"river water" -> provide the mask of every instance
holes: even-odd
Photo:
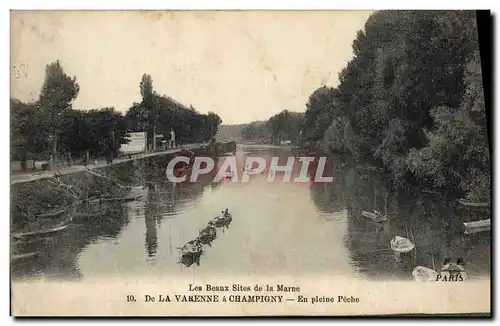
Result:
[[[446,257],[454,260],[462,258],[471,277],[490,278],[490,232],[464,236],[462,222],[487,219],[489,212],[464,209],[435,195],[423,194],[417,189],[401,194],[388,189],[382,173],[350,165],[337,156],[327,160],[324,175],[334,178],[332,182],[284,182],[279,172],[274,182],[267,182],[268,170],[251,177],[248,183],[234,182],[224,179],[220,182],[213,182],[215,173],[204,175],[198,182],[174,184],[165,180],[164,173],[166,163],[160,159],[152,158],[111,167],[113,176],[132,186],[131,195],[143,196],[141,200],[122,204],[101,204],[96,207],[84,206],[76,208],[72,224],[61,234],[32,243],[30,250],[40,252],[37,257],[12,264],[13,280],[40,278],[90,280],[104,277],[125,276],[160,276],[193,275],[268,276],[346,275],[375,280],[411,279],[411,272],[416,265],[439,268]],[[199,232],[226,207],[234,217],[229,227],[217,229],[217,236],[211,245],[204,245],[200,261],[180,262],[180,249],[184,243],[197,237]],[[247,156],[259,156],[269,162],[271,157],[280,157],[280,164],[285,164],[291,155],[291,149],[252,149],[239,147],[235,158],[241,168]],[[396,235],[407,237],[415,242],[416,249],[398,259],[389,248],[389,241]],[[390,216],[390,222],[380,225],[361,218],[361,210],[373,211],[374,207]],[[300,166],[297,161],[291,172],[293,177],[299,176]],[[227,158],[215,158],[219,165]]]

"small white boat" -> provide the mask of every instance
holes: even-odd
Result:
[[[472,234],[485,231],[490,231],[491,229],[491,219],[486,219],[488,220],[483,220],[471,222],[465,222],[463,223],[465,228],[464,234],[469,235],[467,234]]]
[[[362,211],[361,215],[365,218],[371,221],[379,223],[387,221],[387,217],[385,214],[384,216],[370,212],[366,211]]]
[[[474,202],[470,200],[462,198],[461,198],[457,200],[461,205],[469,207],[488,207],[491,205],[487,202]]]
[[[390,242],[391,249],[396,252],[401,253],[407,253],[414,249],[416,244],[412,243],[409,239],[403,237],[397,236],[395,236]]]
[[[65,225],[54,228],[43,230],[36,231],[23,233],[14,234],[13,237],[16,239],[21,239],[29,237],[38,236],[42,236],[47,235],[61,231],[67,228],[68,226],[69,225]]]
[[[35,257],[39,255],[39,252],[30,252],[32,253],[28,253],[22,254],[12,255],[11,258],[14,261],[19,261],[29,259]]]
[[[434,270],[433,269],[422,266],[416,266],[412,272],[412,275],[416,281],[422,281],[427,282],[432,281],[436,281],[439,274]]]

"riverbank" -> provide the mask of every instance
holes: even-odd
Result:
[[[173,154],[181,151],[182,148],[191,150],[196,149],[200,149],[206,147],[206,143],[201,144],[194,144],[186,145],[181,148],[173,149],[160,152],[150,153],[146,153],[131,155],[131,157],[126,157],[115,159],[109,165],[105,160],[96,162],[98,164],[88,164],[87,166],[81,165],[75,165],[62,167],[52,171],[43,171],[11,174],[11,185],[19,183],[29,182],[42,179],[51,178],[57,175],[64,175],[71,174],[88,170],[96,169],[142,159],[152,157]]]
[[[287,148],[292,149],[300,147],[298,146],[286,146],[282,145],[262,144],[238,144],[237,146],[241,148],[258,149],[283,149]]]
[[[218,143],[214,146],[205,144],[191,144],[178,149],[132,156],[133,157],[114,160],[112,164],[100,163],[96,165],[67,167],[52,171],[46,171],[38,173],[12,176],[17,178],[11,181],[11,232],[31,232],[53,228],[65,223],[67,219],[72,217],[79,204],[88,199],[111,198],[118,199],[128,195],[130,188],[122,185],[129,184],[131,180],[119,180],[126,175],[125,171],[133,170],[138,161],[154,158],[166,164],[177,153],[187,148],[198,155],[206,155],[215,154],[221,151],[231,151],[235,145],[231,143],[223,144]],[[65,208],[64,213],[54,214],[54,212],[60,211]]]

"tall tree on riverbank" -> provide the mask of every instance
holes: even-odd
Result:
[[[141,105],[146,113],[147,119],[146,132],[147,142],[147,146],[148,150],[151,148],[155,137],[154,133],[156,125],[156,116],[155,99],[153,87],[153,82],[150,74],[143,74],[140,84],[140,90],[142,98]]]
[[[287,110],[285,110],[272,117],[267,121],[267,125],[271,134],[271,138],[274,143],[280,143],[280,141],[289,140],[293,143],[297,143],[300,138],[300,133],[303,127],[304,123],[304,113],[291,112]]]
[[[75,77],[68,76],[63,70],[63,68],[59,61],[57,61],[47,65],[45,71],[46,73],[44,82],[41,91],[38,103],[41,109],[43,120],[43,124],[46,129],[51,132],[52,154],[52,165],[54,168],[57,155],[57,143],[60,136],[60,131],[64,113],[70,109],[72,103],[76,98],[79,92],[79,86]]]
[[[482,90],[479,66],[478,46],[475,11],[381,11],[372,15],[366,22],[364,30],[359,31],[353,43],[354,57],[339,75],[340,85],[334,90],[322,87],[312,94],[307,107],[304,140],[316,141],[327,133],[324,139],[330,149],[338,148],[341,140],[340,127],[334,128],[335,120],[347,118],[344,141],[348,143],[353,153],[358,160],[375,164],[391,172],[394,183],[400,187],[419,180],[424,183],[432,182],[447,189],[462,190],[471,198],[486,197],[489,191],[489,170],[487,132],[484,120],[484,103],[478,95]],[[335,95],[324,99],[329,94]]]
[[[11,160],[19,160],[21,163],[21,168],[24,172],[27,168],[26,162],[30,153],[33,159],[33,154],[39,154],[48,149],[47,134],[45,129],[41,124],[42,118],[38,103],[24,103],[16,99],[11,99],[10,103],[11,115]]]
[[[88,152],[92,157],[115,157],[118,153],[120,146],[130,141],[126,138],[127,132],[127,125],[122,114],[114,110],[114,108],[105,108],[101,109],[85,111],[73,110],[66,112],[62,126],[63,130],[61,141],[61,149],[74,156],[80,157]]]

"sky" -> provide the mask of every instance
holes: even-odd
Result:
[[[141,101],[139,83],[144,72],[152,76],[154,90],[188,106],[191,105],[201,113],[216,112],[226,125],[267,119],[283,110],[304,112],[308,98],[314,90],[323,85],[337,86],[339,73],[352,57],[352,44],[358,30],[362,29],[371,11],[283,11],[279,12],[195,11],[158,12],[108,11],[47,11],[43,12],[11,12],[11,97],[30,102],[37,100],[44,79],[45,65],[59,59],[67,75],[76,77],[81,90],[73,104],[74,109],[92,109],[112,107],[124,113],[133,103]]]

